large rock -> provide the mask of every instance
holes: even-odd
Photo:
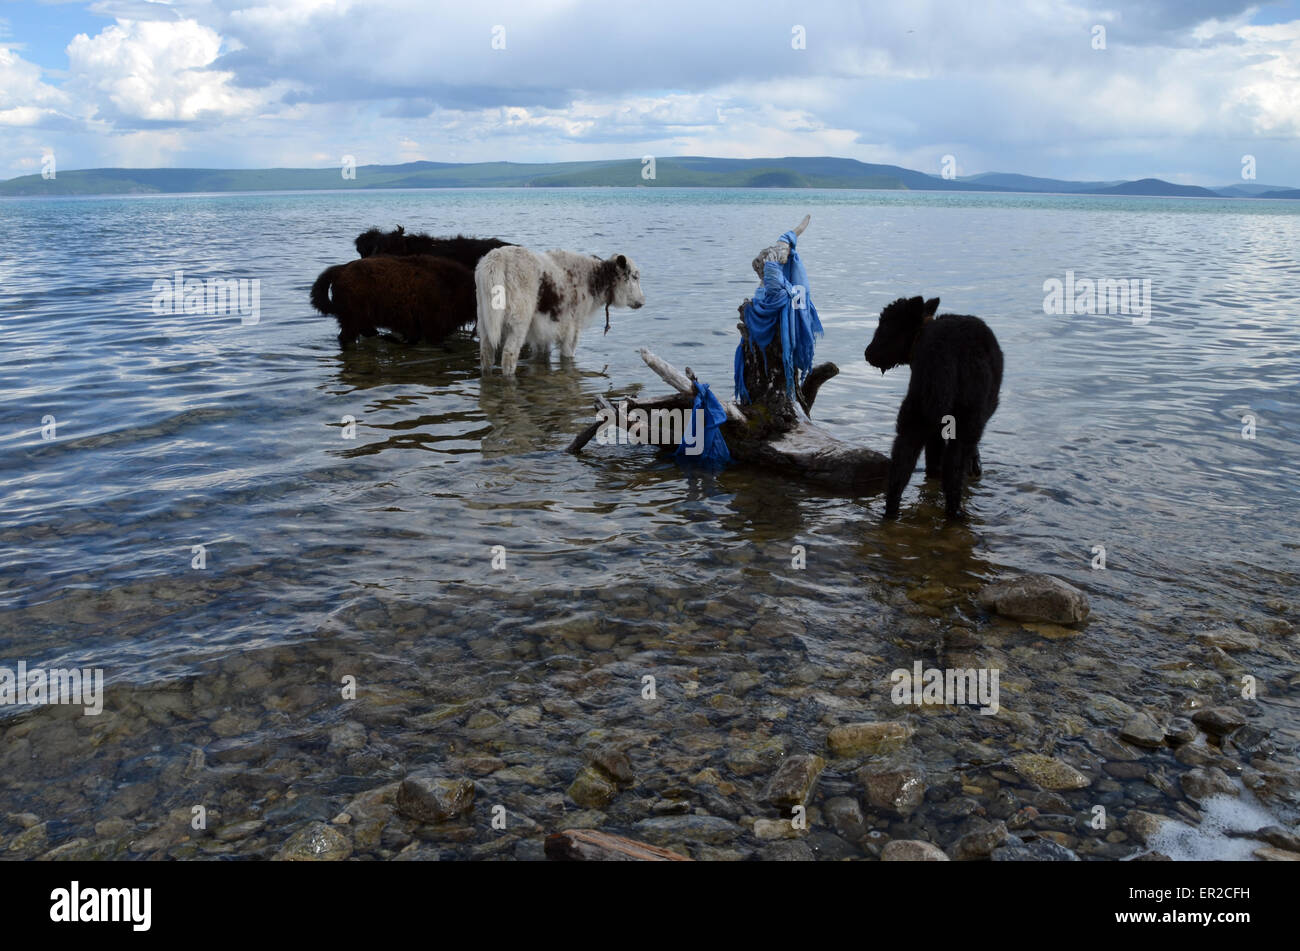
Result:
[[[755,837],[761,840],[795,839],[803,837],[806,833],[805,829],[796,828],[790,820],[761,818],[755,821],[752,831]]]
[[[1234,652],[1254,650],[1258,648],[1260,643],[1257,636],[1234,626],[1200,633],[1196,635],[1198,641],[1209,646],[1216,647],[1226,652]]]
[[[991,852],[989,858],[993,861],[1081,861],[1078,855],[1069,849],[1048,839],[1040,838],[1021,845],[1009,845],[996,848]]]
[[[40,861],[102,861],[114,858],[112,847],[103,842],[94,842],[86,838],[78,837],[63,843],[40,856]]]
[[[1197,736],[1196,728],[1191,721],[1183,717],[1176,717],[1170,721],[1166,728],[1166,742],[1171,746],[1177,747],[1192,742]]]
[[[603,809],[611,802],[618,792],[617,785],[600,770],[592,766],[583,766],[567,790],[569,797],[580,807],[592,809]]]
[[[1130,810],[1124,817],[1121,823],[1123,830],[1143,845],[1147,845],[1167,827],[1169,823],[1174,822],[1170,817],[1141,810]]]
[[[986,823],[981,827],[960,837],[953,846],[953,856],[956,860],[963,861],[987,859],[992,852],[1008,840],[1009,832],[1005,823],[1000,820],[993,823]],[[1012,843],[1019,844],[1019,839],[1012,839]]]
[[[1052,790],[1072,790],[1084,788],[1091,784],[1091,780],[1073,767],[1059,759],[1039,754],[1021,754],[1012,758],[1009,762],[1019,775],[1045,789]]]
[[[292,835],[274,858],[280,861],[340,861],[347,858],[352,852],[352,846],[347,836],[335,827],[319,821],[311,823]]]
[[[980,590],[978,598],[981,605],[1002,615],[1016,620],[1062,624],[1077,624],[1086,620],[1090,611],[1086,595],[1082,591],[1055,577],[1043,574],[1028,574],[992,582]]]
[[[807,843],[800,841],[782,841],[769,846],[762,851],[760,858],[764,861],[770,862],[777,861],[787,861],[810,862],[816,860],[816,855]]]
[[[1201,709],[1192,714],[1192,721],[1206,732],[1215,736],[1224,736],[1245,725],[1246,721],[1244,714],[1234,708],[1225,706]]]
[[[216,829],[214,833],[214,838],[222,842],[240,841],[251,836],[265,828],[267,821],[258,819],[226,824]]]
[[[800,754],[786,758],[770,780],[764,795],[765,801],[780,808],[789,808],[799,805],[806,805],[816,784],[825,762],[821,756]]]
[[[906,818],[920,806],[924,798],[925,786],[922,773],[916,768],[906,766],[892,769],[876,769],[865,767],[859,771],[858,777],[865,787],[867,803],[875,809]]]
[[[1153,749],[1162,747],[1165,742],[1166,731],[1155,719],[1145,713],[1138,713],[1131,717],[1120,731],[1120,738],[1135,745]]]
[[[638,836],[654,844],[692,843],[723,844],[738,838],[744,830],[737,824],[717,816],[682,815],[655,817],[642,820],[633,826]]]
[[[392,819],[396,809],[396,798],[400,783],[394,782],[362,793],[355,797],[334,820],[334,825],[346,825],[350,828],[355,849],[359,852],[373,852],[379,847],[384,829]]]
[[[1270,731],[1264,728],[1249,724],[1233,732],[1229,742],[1231,746],[1248,757],[1252,757],[1258,754],[1268,758],[1276,752],[1276,747],[1270,738]]]
[[[865,818],[858,799],[848,796],[839,796],[826,800],[822,805],[822,814],[840,836],[855,841],[867,832]]]
[[[902,747],[912,735],[910,725],[900,721],[884,721],[847,724],[834,727],[829,731],[827,739],[831,751],[839,756],[851,756],[865,753],[875,755],[896,750]]]
[[[1098,729],[1091,729],[1084,732],[1083,737],[1090,748],[1097,753],[1109,764],[1117,762],[1130,762],[1138,759],[1143,755],[1130,744],[1118,741],[1109,731]]]
[[[9,843],[8,852],[13,853],[12,857],[21,859],[30,858],[46,851],[48,847],[47,823],[41,822],[34,825],[29,826]]]
[[[441,822],[469,812],[473,806],[475,791],[474,784],[470,780],[425,776],[407,776],[398,788],[396,799],[397,811],[403,815],[422,823]]]
[[[1216,767],[1210,766],[1195,768],[1182,775],[1180,779],[1180,785],[1185,796],[1194,803],[1201,804],[1206,800],[1218,796],[1239,796],[1239,790],[1235,783],[1221,770]]]
[[[608,744],[599,748],[592,753],[590,759],[591,764],[602,772],[619,785],[629,785],[634,782],[635,776],[633,768],[627,753],[616,746]]]
[[[786,753],[786,748],[789,741],[784,735],[768,736],[753,735],[746,743],[729,751],[725,760],[728,770],[736,776],[749,776],[762,770],[777,766]]]
[[[882,861],[950,861],[949,857],[937,846],[931,843],[919,840],[893,840],[886,844],[881,855]]]
[[[1252,836],[1264,841],[1277,848],[1287,851],[1300,853],[1300,837],[1280,826],[1268,826],[1256,831]]]

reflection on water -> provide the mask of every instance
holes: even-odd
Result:
[[[334,818],[354,797],[426,764],[477,782],[479,803],[503,803],[517,821],[501,836],[486,810],[434,828],[395,818],[347,829],[354,854],[389,856],[408,848],[464,857],[536,857],[541,833],[569,824],[595,824],[720,858],[773,853],[751,819],[776,816],[764,788],[783,756],[825,750],[831,725],[908,718],[917,732],[888,765],[924,774],[927,800],[906,818],[872,804],[859,765],[879,772],[880,760],[828,756],[804,843],[822,857],[873,855],[885,837],[924,837],[948,847],[975,823],[1033,804],[1041,813],[1146,810],[1184,815],[1178,777],[1210,755],[1285,819],[1294,774],[1296,522],[1300,396],[1294,292],[1300,209],[1288,204],[871,193],[563,190],[0,202],[0,499],[0,665],[102,666],[111,686],[100,718],[49,706],[0,718],[3,815],[34,814],[41,826],[0,826],[11,855],[273,855],[303,823]],[[727,392],[737,302],[751,290],[750,257],[808,210],[814,222],[800,244],[827,332],[817,354],[843,368],[818,397],[818,420],[844,438],[887,451],[906,373],[877,374],[860,359],[880,307],[899,294],[941,295],[945,311],[981,314],[997,332],[1008,362],[1001,408],[988,427],[966,524],[946,524],[938,486],[915,475],[899,522],[881,524],[879,497],[830,497],[763,472],[686,473],[648,447],[590,445],[580,457],[562,451],[602,397],[662,392],[635,352],[642,344]],[[411,349],[379,338],[344,352],[306,302],[309,282],[369,224],[401,224],[638,257],[648,305],[584,336],[574,364],[524,362],[517,380],[480,379],[473,339]],[[1271,737],[1279,780],[1245,749],[1117,751],[1114,734],[1137,709],[1165,718],[1223,702],[1242,706]],[[1088,590],[1094,615],[1081,634],[987,617],[972,593],[1002,570],[1047,570]],[[1003,713],[987,718],[964,708],[902,712],[889,701],[889,671],[916,662],[1001,669]],[[150,287],[178,267],[194,275],[261,279],[262,321],[150,313]],[[1043,283],[1066,273],[1152,280],[1153,320],[1042,314]],[[1059,795],[1025,786],[1003,763],[1021,751],[1058,755],[1091,778],[1089,788]],[[590,756],[611,745],[627,749],[636,778],[610,798],[570,787]],[[1125,857],[1140,844],[1079,825],[1061,840],[1082,856]],[[169,814],[208,802],[224,834],[192,835]],[[862,800],[865,826],[843,819],[843,796]],[[1242,704],[1241,677],[1256,678],[1262,698]],[[704,832],[682,809],[727,821]],[[1107,571],[1090,570],[1095,545],[1107,549]],[[343,677],[356,677],[356,699],[341,697]],[[1238,642],[1202,637],[1230,627]]]

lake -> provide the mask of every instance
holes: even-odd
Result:
[[[1246,858],[1257,844],[1196,831],[1214,809],[1224,825],[1295,821],[1298,793],[1300,406],[1300,202],[940,193],[642,188],[387,191],[0,201],[0,667],[103,669],[103,711],[11,700],[0,711],[0,837],[9,857],[272,857],[324,822],[341,855],[539,859],[544,833],[585,825],[711,858],[874,857],[890,839],[926,839],[952,852],[963,836],[1001,818],[1029,844],[1049,841],[1084,858],[1125,858],[1144,850],[1129,813],[1166,815],[1165,852]],[[644,345],[730,396],[738,305],[757,284],[749,261],[808,212],[813,218],[799,245],[826,333],[816,353],[843,371],[821,390],[813,416],[838,437],[888,453],[907,368],[880,375],[861,356],[882,307],[898,296],[940,296],[940,311],[979,315],[995,330],[1007,360],[1000,407],[982,440],[983,477],[969,486],[965,522],[945,523],[938,486],[914,475],[897,522],[881,523],[881,496],[841,497],[746,467],[701,474],[634,445],[563,449],[594,417],[594,398],[667,392],[636,353]],[[378,338],[341,353],[334,322],[309,308],[308,287],[323,267],[350,259],[360,230],[401,223],[410,230],[499,236],[526,245],[633,257],[648,304],[589,324],[573,365],[523,363],[517,382],[480,378],[474,340],[411,348]],[[1013,572],[1049,572],[1088,593],[1092,617],[1080,628],[1016,623],[981,610],[974,594],[989,580]],[[985,716],[971,705],[900,707],[891,700],[891,671],[924,667],[999,670],[1000,712]],[[154,283],[184,276],[259,281],[257,322],[226,314],[156,313]],[[1045,313],[1046,283],[1069,277],[1149,287],[1149,313]],[[437,823],[395,809],[395,782],[420,771],[474,784],[474,810]],[[1146,747],[1117,739],[1140,712],[1163,724],[1223,705],[1246,715],[1242,743],[1203,734]],[[769,784],[784,761],[814,753],[825,760],[805,821],[786,838]],[[911,736],[893,752],[840,754],[826,744],[835,725],[904,721]],[[1030,753],[1070,767],[1087,785],[1052,789],[1010,764]],[[1222,768],[1236,805],[1207,806],[1197,783]]]

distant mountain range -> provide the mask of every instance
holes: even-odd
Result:
[[[1216,188],[1179,185],[1151,178],[1134,181],[1078,182],[1007,173],[987,173],[950,179],[904,168],[830,157],[792,157],[775,159],[730,159],[687,156],[658,158],[652,168],[638,159],[534,164],[501,162],[483,163],[414,162],[396,165],[356,166],[354,178],[344,178],[340,167],[320,169],[126,169],[112,168],[60,171],[50,180],[35,174],[0,182],[0,196],[103,195],[292,190],[494,187],[644,187],[833,188],[1042,193],[1266,199],[1300,199],[1300,188],[1245,183]]]

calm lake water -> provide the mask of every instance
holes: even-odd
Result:
[[[1196,822],[1202,814],[1180,777],[1202,763],[1185,750],[1119,747],[1114,735],[1137,710],[1165,721],[1206,706],[1236,705],[1277,752],[1199,745],[1241,788],[1242,810],[1294,822],[1300,674],[1297,616],[1300,479],[1300,203],[885,192],[573,189],[277,194],[0,201],[0,666],[103,668],[107,684],[102,715],[64,706],[0,707],[0,838],[10,856],[272,856],[315,821],[329,822],[354,856],[539,857],[543,833],[585,824],[681,848],[701,858],[873,856],[889,838],[926,838],[945,848],[987,819],[1072,814],[1078,827],[1037,829],[1086,857],[1124,858],[1142,850],[1121,820],[1137,808]],[[826,332],[816,355],[843,370],[819,395],[814,417],[840,438],[888,452],[907,369],[881,376],[861,358],[881,307],[900,295],[941,296],[941,312],[979,314],[996,332],[1007,359],[1002,401],[982,444],[985,475],[969,489],[967,523],[945,524],[938,486],[914,475],[899,522],[882,525],[880,496],[838,497],[748,469],[689,475],[644,447],[594,445],[577,458],[562,450],[591,419],[593,398],[666,391],[635,352],[645,345],[729,395],[738,303],[754,289],[750,259],[808,212],[813,219],[799,246]],[[480,379],[475,341],[411,348],[377,339],[340,353],[334,322],[309,308],[308,287],[323,267],[350,259],[359,230],[400,223],[412,230],[494,235],[532,246],[632,256],[640,267],[647,306],[590,324],[574,366],[524,364],[516,384]],[[1048,571],[1088,592],[1092,619],[1076,632],[989,618],[973,595],[989,579],[1014,571]],[[1000,669],[1003,712],[894,706],[889,671],[924,665]],[[153,313],[154,283],[185,275],[260,280],[260,318]],[[1150,322],[1120,314],[1045,315],[1044,281],[1077,277],[1150,280]],[[753,822],[781,815],[764,793],[783,757],[814,753],[827,758],[804,835],[772,841]],[[392,812],[392,782],[423,768],[477,783],[470,815],[425,825]],[[904,749],[883,757],[832,755],[825,735],[836,724],[903,719],[916,731]],[[1087,788],[1045,793],[1005,765],[1021,753],[1049,754],[1083,772]],[[881,807],[868,779],[890,769],[924,778],[925,800],[910,810]],[[616,787],[585,763],[625,750],[633,776]],[[1102,831],[1086,825],[1097,803],[1112,817]],[[492,546],[505,546],[506,570],[492,570]],[[194,805],[207,810],[207,829],[189,824]],[[1242,700],[1242,677],[1253,677],[1259,697]],[[806,547],[806,569],[791,567],[794,545]],[[497,803],[509,816],[505,831],[490,824]]]

